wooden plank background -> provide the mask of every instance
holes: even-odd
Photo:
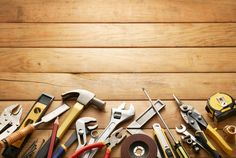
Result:
[[[103,114],[91,107],[86,109],[80,116],[92,116],[97,118],[100,130],[104,129],[109,121],[111,108],[119,105],[124,101],[135,106],[137,118],[149,105],[141,89],[143,87],[148,89],[152,98],[162,98],[167,105],[161,113],[174,134],[179,138],[173,128],[183,122],[171,95],[174,93],[199,110],[211,125],[218,128],[221,135],[224,136],[222,130],[225,125],[230,124],[236,125],[236,116],[219,123],[213,122],[207,115],[204,109],[208,97],[215,92],[222,91],[230,94],[236,99],[236,0],[194,0],[190,1],[184,0],[111,0],[107,1],[101,0],[92,1],[84,0],[76,0],[72,1],[64,0],[0,0],[0,7],[0,111],[14,103],[21,103],[24,109],[23,116],[41,93],[45,92],[57,97],[48,111],[52,110],[60,104],[60,94],[66,91],[80,88],[87,89],[95,93],[98,97],[107,101],[106,109]],[[47,139],[51,132],[51,124],[46,124],[41,126],[33,135],[26,147],[36,139]],[[159,118],[155,117],[144,127],[147,134],[153,137],[151,127],[154,122],[160,122]],[[190,148],[186,147],[192,157],[210,157],[202,150],[199,155],[194,154]],[[118,158],[120,154],[120,145],[112,152],[112,157]],[[68,151],[66,158],[75,150],[76,144]],[[228,157],[219,147],[215,145],[223,157]],[[102,157],[103,152],[99,152],[98,157]],[[73,125],[68,133],[73,132]],[[236,151],[236,144],[231,145]],[[127,126],[131,120],[122,125]],[[69,134],[63,138],[64,142]],[[235,151],[232,157],[236,157]],[[66,113],[61,119],[65,118]]]

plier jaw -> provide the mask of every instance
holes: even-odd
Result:
[[[120,128],[118,129],[112,133],[110,137],[106,139],[104,143],[108,145],[108,149],[109,147],[110,149],[114,147],[118,144],[127,136],[126,134],[126,130],[122,129],[124,128]]]
[[[202,128],[206,129],[208,124],[207,123],[204,119],[199,112],[190,105],[185,104],[179,99],[174,95],[173,96],[174,98],[181,111],[181,113],[180,111],[182,117],[186,123],[190,125],[195,131],[198,131],[202,129],[200,128]]]
[[[22,113],[22,109],[21,105],[17,104],[15,104],[10,106],[6,108],[5,108],[0,117],[0,140],[4,139],[16,130],[20,124],[20,120]]]
[[[104,158],[110,158],[111,150],[111,149],[122,141],[126,136],[126,130],[122,128],[119,128],[119,129],[113,132],[110,137],[108,137],[105,141],[93,143],[94,144],[89,144],[85,146],[82,147],[74,153],[71,157],[72,158],[76,158],[81,155],[85,152],[93,149],[94,148],[99,148],[99,149],[104,147],[105,146],[107,147],[106,152]]]

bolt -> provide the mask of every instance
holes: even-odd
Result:
[[[188,108],[187,104],[186,106],[185,104],[183,107],[184,110],[187,110]]]

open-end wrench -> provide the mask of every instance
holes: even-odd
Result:
[[[115,129],[119,124],[125,121],[133,116],[134,116],[135,110],[134,111],[134,106],[131,104],[128,110],[125,110],[125,103],[123,103],[117,108],[112,108],[111,118],[110,121],[108,125],[98,138],[96,141],[96,142],[105,141],[109,136]],[[97,151],[97,149],[95,149],[91,151],[88,157],[89,158],[93,158]]]
[[[186,126],[182,124],[181,123],[181,128],[176,127],[176,129],[175,127],[177,133],[179,133],[183,135],[182,139],[183,139],[187,138],[191,140],[192,141],[187,141],[187,142],[189,145],[193,145],[194,143],[194,141],[197,145],[197,146],[193,146],[193,148],[197,153],[199,150],[198,146],[202,148],[202,149],[206,150],[196,138],[196,137],[192,135],[192,134],[188,132]]]

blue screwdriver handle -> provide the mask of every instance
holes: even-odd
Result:
[[[61,145],[54,151],[53,156],[52,158],[61,158],[62,156],[66,151],[66,147],[63,147],[63,145]]]

